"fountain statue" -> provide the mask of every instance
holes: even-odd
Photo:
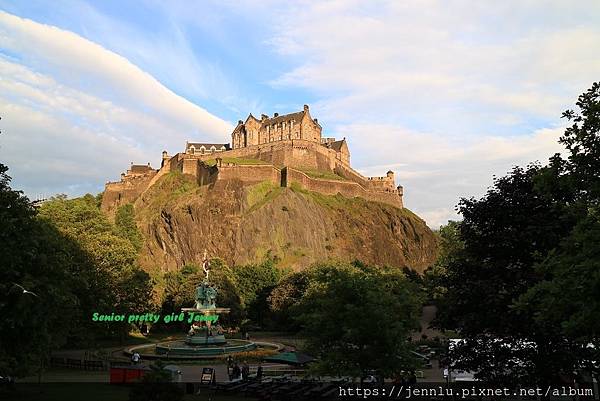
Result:
[[[230,353],[248,351],[256,348],[256,344],[250,341],[226,339],[222,327],[217,323],[221,314],[226,314],[230,312],[230,308],[221,308],[216,305],[218,290],[209,280],[210,264],[206,250],[203,257],[202,268],[205,275],[204,279],[197,287],[195,293],[195,303],[193,308],[182,308],[191,318],[191,325],[185,340],[166,343],[158,343],[155,348],[157,354],[188,356],[213,356]]]

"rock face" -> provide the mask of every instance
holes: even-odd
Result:
[[[200,264],[205,249],[212,255],[221,257],[230,265],[260,262],[268,255],[279,259],[279,265],[301,270],[313,263],[329,260],[356,260],[381,265],[407,266],[421,272],[435,260],[437,249],[436,237],[421,219],[408,210],[358,198],[346,198],[340,195],[331,196],[308,191],[295,186],[284,188],[265,182],[249,186],[236,180],[220,181],[212,185],[198,186],[193,179],[181,174],[170,174],[163,177],[135,201],[136,220],[145,240],[140,262],[147,269],[173,270],[189,263]]]

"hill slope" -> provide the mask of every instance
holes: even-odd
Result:
[[[303,190],[297,187],[287,188],[278,187],[268,182],[246,186],[234,180],[219,182],[213,186],[198,186],[190,179],[178,173],[169,173],[153,186],[135,202],[137,224],[146,239],[141,258],[141,265],[148,269],[172,270],[187,263],[200,263],[205,248],[211,255],[223,258],[230,265],[262,261],[267,254],[280,258],[280,265],[299,269],[318,261],[330,259],[355,260],[382,265],[408,266],[421,271],[435,260],[437,246],[435,236],[422,220],[408,210],[357,198],[351,199],[340,196],[327,196]]]

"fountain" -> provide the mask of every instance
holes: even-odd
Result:
[[[230,312],[230,308],[221,308],[216,306],[217,290],[209,281],[210,264],[205,250],[202,267],[205,274],[205,280],[196,288],[195,297],[195,304],[193,308],[183,308],[182,311],[192,316],[192,323],[185,340],[171,341],[156,344],[154,351],[157,357],[213,357],[221,355],[253,350],[257,348],[257,344],[247,340],[226,340],[222,327],[218,323],[219,316]]]

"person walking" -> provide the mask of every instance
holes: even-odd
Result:
[[[261,383],[262,380],[263,370],[262,362],[259,362],[259,364],[257,368],[256,378],[257,382]]]
[[[242,375],[242,379],[243,381],[247,381],[249,377],[249,367],[247,363],[245,362],[244,362],[241,373]]]
[[[238,364],[236,363],[234,363],[234,365],[232,369],[232,375],[233,379],[231,380],[240,380],[241,378],[241,370]]]
[[[227,371],[230,382],[231,381],[233,377],[233,359],[231,355],[228,355],[227,360]]]

